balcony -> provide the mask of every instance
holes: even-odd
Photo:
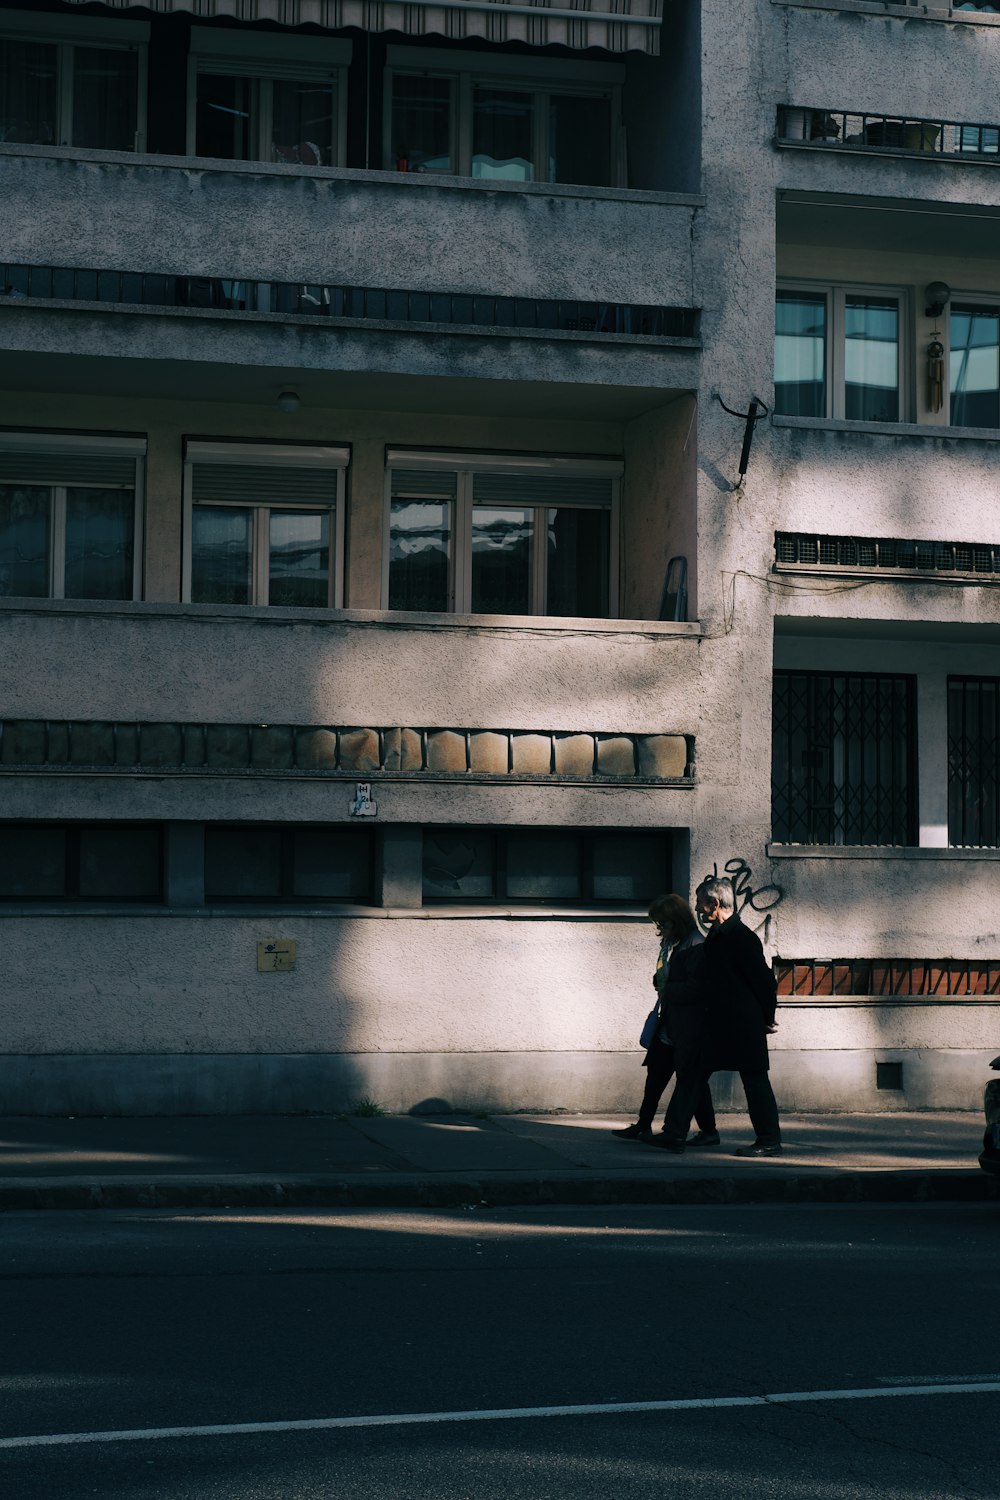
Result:
[[[776,143],[782,147],[844,151],[862,154],[902,156],[920,159],[948,159],[967,164],[997,165],[1000,160],[1000,125],[825,109],[783,104],[777,112]]]

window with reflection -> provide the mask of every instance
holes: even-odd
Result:
[[[193,602],[232,605],[265,605],[295,608],[327,608],[342,603],[343,477],[347,462],[347,450],[194,442],[188,444],[185,480],[190,521],[185,596]]]
[[[141,516],[141,467],[145,444],[140,440],[123,440],[120,448],[93,440],[8,434],[0,436],[0,596],[108,600],[130,600],[141,595],[138,540]]]
[[[143,147],[145,119],[145,24],[92,22],[86,32],[68,22],[62,29],[54,16],[45,19],[4,16],[0,12],[0,140],[39,145],[70,146],[132,152]]]
[[[776,298],[774,363],[776,412],[781,415],[895,423],[903,417],[901,381],[903,333],[901,292],[840,287],[779,287]]]
[[[501,615],[536,615],[607,618],[617,607],[617,557],[614,542],[622,465],[616,461],[527,460],[481,457],[461,459],[399,450],[389,454],[389,547],[386,604],[388,608]]]
[[[621,185],[620,87],[625,74],[618,64],[550,62],[536,58],[449,52],[442,49],[392,46],[388,50],[384,166],[405,172],[440,172],[513,183],[550,182],[597,186]]]
[[[1000,427],[1000,307],[953,302],[950,308],[950,376],[951,422],[954,426],[992,428]]]

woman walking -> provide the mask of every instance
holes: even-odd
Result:
[[[704,942],[688,903],[678,894],[659,895],[648,910],[661,942],[653,983],[656,989],[659,1025],[642,1063],[647,1070],[646,1083],[637,1121],[632,1125],[612,1131],[618,1138],[655,1144],[652,1128],[659,1102],[674,1072],[697,1065],[704,1039],[705,1016],[700,986]],[[686,1143],[690,1146],[711,1146],[720,1144],[710,1089],[707,1082],[699,1094],[694,1113],[699,1132]]]

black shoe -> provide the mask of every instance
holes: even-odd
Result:
[[[699,1130],[695,1135],[687,1139],[686,1144],[688,1148],[712,1147],[720,1145],[720,1136],[717,1130],[708,1132]]]
[[[611,1134],[623,1140],[636,1140],[646,1143],[652,1142],[652,1132],[636,1123],[627,1127],[612,1129]]]
[[[776,1157],[782,1155],[782,1147],[780,1143],[769,1144],[756,1141],[750,1145],[738,1148],[734,1153],[736,1157],[751,1158]]]
[[[683,1154],[685,1147],[684,1141],[668,1135],[661,1131],[655,1136],[651,1137],[649,1144],[660,1149],[668,1151],[674,1154]]]

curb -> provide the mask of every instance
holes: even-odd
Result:
[[[212,1180],[184,1179],[86,1181],[37,1179],[0,1183],[0,1211],[67,1210],[309,1208],[361,1208],[438,1209],[531,1206],[826,1204],[961,1202],[1000,1202],[1000,1180],[977,1169],[932,1171],[874,1171],[690,1177],[583,1177],[569,1173],[538,1177],[503,1175],[420,1177],[396,1175],[377,1179],[292,1177],[277,1181],[243,1176]]]

